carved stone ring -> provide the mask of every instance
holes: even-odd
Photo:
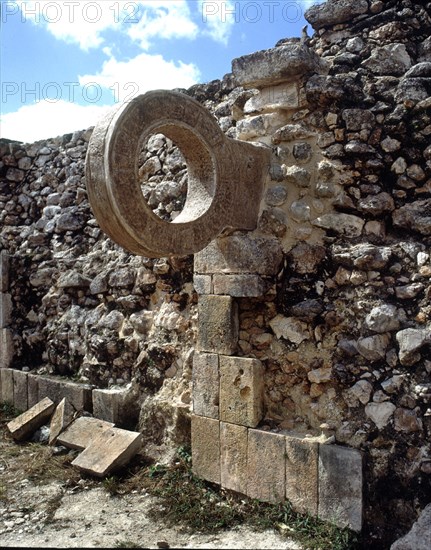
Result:
[[[101,228],[115,242],[131,252],[148,257],[163,257],[171,255],[185,255],[197,252],[205,247],[225,229],[252,230],[256,227],[264,181],[269,171],[270,151],[267,147],[238,141],[225,136],[213,115],[193,98],[179,92],[156,90],[137,97],[131,101],[114,107],[95,127],[89,145],[86,161],[86,180],[90,205]],[[172,222],[163,220],[154,213],[144,198],[138,176],[138,158],[143,146],[151,135],[160,132],[173,141],[185,158],[188,171],[188,188],[184,208]]]

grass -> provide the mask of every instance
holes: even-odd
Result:
[[[246,525],[257,531],[274,529],[282,535],[298,541],[304,549],[317,550],[356,550],[360,548],[360,536],[348,529],[341,529],[310,515],[295,512],[289,502],[274,504],[257,501],[224,489],[217,485],[206,482],[193,474],[190,450],[184,447],[178,449],[177,458],[172,465],[151,464],[138,454],[126,468],[101,480],[86,476],[69,464],[73,459],[70,453],[59,456],[53,456],[51,446],[31,442],[17,443],[10,441],[9,445],[3,445],[0,462],[3,467],[0,480],[0,500],[7,500],[6,486],[7,476],[15,482],[26,479],[37,485],[56,480],[80,490],[80,480],[85,477],[87,486],[102,486],[115,499],[132,492],[140,492],[144,489],[151,495],[157,497],[156,503],[150,512],[150,518],[156,521],[162,520],[164,524],[180,526],[191,533],[213,533],[242,525]],[[6,424],[15,413],[11,407],[0,404],[0,429],[8,439]],[[116,548],[139,548],[136,544],[129,541],[116,541]],[[61,499],[52,502],[52,512],[59,506]]]

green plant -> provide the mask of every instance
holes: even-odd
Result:
[[[121,485],[120,480],[115,476],[110,476],[103,479],[102,484],[106,491],[111,495],[117,495],[120,493]]]

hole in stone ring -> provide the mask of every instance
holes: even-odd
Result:
[[[162,125],[141,137],[137,158],[137,171],[139,183],[144,197],[148,205],[157,216],[166,221],[176,223],[190,222],[197,219],[209,209],[214,197],[216,185],[215,163],[207,147],[191,130],[179,123]]]

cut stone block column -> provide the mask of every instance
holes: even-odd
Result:
[[[248,480],[247,485],[247,495],[251,498],[274,503],[285,501],[285,469],[285,436],[260,430],[248,429],[247,471]]]
[[[294,510],[301,513],[307,513],[317,516],[318,510],[318,443],[294,437],[286,436],[286,497],[290,502]]]
[[[13,399],[14,407],[18,410],[22,412],[28,410],[28,396],[27,381],[28,373],[13,369]]]
[[[196,415],[219,419],[219,357],[217,354],[203,353],[195,353],[193,360],[193,411]]]
[[[359,532],[362,526],[362,456],[358,450],[335,445],[319,445],[319,497],[318,514],[319,518],[333,523],[340,527],[346,527]]]
[[[219,484],[221,483],[220,459],[220,422],[215,419],[192,415],[191,420],[192,467],[195,475],[208,481]]]
[[[223,356],[221,355],[219,359],[220,377],[220,419],[223,421],[244,426],[256,427],[263,417],[263,392],[264,388],[263,373],[264,369],[262,363],[257,359]]]
[[[203,351],[228,355],[232,355],[237,350],[238,340],[238,319],[237,306],[231,296],[203,295],[199,297],[198,308],[198,347],[199,351]]]
[[[283,258],[282,248],[278,239],[271,237],[253,237],[249,235],[237,235],[233,236],[223,237],[213,240],[206,248],[194,255],[194,270],[196,274],[244,274],[248,273],[262,275],[273,275],[277,273]]]
[[[0,328],[0,369],[9,368],[12,362],[13,356],[13,342],[12,331],[7,328]]]
[[[221,422],[220,427],[221,478],[221,484],[224,488],[238,492],[238,493],[247,494],[247,445],[248,431],[247,427]]]
[[[267,285],[263,279],[259,276],[254,274],[214,274],[213,279],[213,293],[217,295],[229,295],[233,297],[259,297],[263,295],[267,289]]]

